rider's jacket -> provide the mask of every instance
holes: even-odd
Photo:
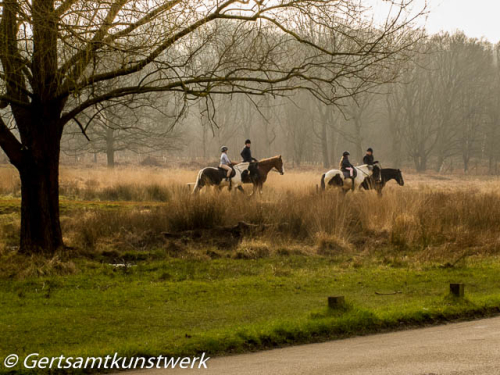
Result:
[[[350,162],[348,158],[349,157],[343,157],[341,161],[340,166],[341,170],[346,170],[348,168],[354,168],[354,167]]]
[[[374,157],[375,156],[366,154],[363,158],[363,164],[372,165],[374,164]]]
[[[243,162],[251,162],[257,159],[252,158],[251,150],[250,148],[245,146],[241,152],[241,154],[240,154],[243,160]]]
[[[220,165],[230,165],[231,163],[226,153],[222,153],[220,159]]]

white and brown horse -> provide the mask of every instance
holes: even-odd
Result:
[[[353,182],[353,179],[349,177],[345,177],[343,172],[338,169],[333,169],[322,175],[321,182],[321,187],[323,191],[328,187],[336,187],[340,189],[345,193],[350,190],[355,190],[360,188],[367,177],[368,178],[372,177],[377,183],[381,178],[381,167],[379,163],[376,163],[372,166],[366,165],[362,165],[355,167],[357,173]],[[352,186],[354,181],[354,187]]]
[[[269,172],[274,169],[282,175],[284,174],[284,165],[283,160],[281,155],[280,155],[269,158],[263,159],[258,161],[257,166],[257,173],[252,173],[242,180],[245,183],[253,183],[253,189],[252,196],[258,190],[262,195],[263,184],[266,182]]]
[[[222,169],[213,167],[207,167],[199,171],[198,176],[192,193],[196,193],[206,186],[217,186],[221,189],[226,186],[231,190],[232,188],[236,188],[241,191],[243,191],[242,185],[244,180],[249,176],[251,171],[249,169],[250,164],[249,162],[232,165],[234,171],[231,180],[227,181],[225,177],[226,175],[226,171]]]

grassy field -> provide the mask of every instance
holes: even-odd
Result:
[[[196,171],[151,169],[121,170],[61,170],[62,223],[67,249],[50,259],[16,254],[19,224],[19,185],[11,168],[1,168],[0,173],[0,236],[0,361],[11,352],[23,356],[34,351],[46,356],[96,356],[118,352],[122,355],[190,355],[205,351],[213,355],[261,349],[470,317],[496,314],[500,305],[500,232],[500,184],[494,177],[430,176],[405,175],[405,187],[390,184],[381,199],[371,192],[342,195],[331,192],[317,194],[320,172],[292,172],[281,176],[272,173],[263,197],[254,200],[242,195],[205,193],[193,198],[184,185],[194,179]],[[449,282],[466,283],[466,300],[453,299],[447,294]],[[332,295],[345,295],[349,304],[343,310],[327,310],[326,299]],[[236,238],[224,230],[243,220],[254,228]]]

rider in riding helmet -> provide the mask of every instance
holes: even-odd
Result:
[[[221,148],[221,152],[220,163],[219,167],[227,171],[227,174],[226,181],[229,180],[231,173],[232,173],[231,162],[227,155],[228,147],[224,146],[222,147]]]
[[[247,162],[250,163],[248,169],[250,173],[249,177],[251,182],[256,183],[259,179],[260,174],[259,173],[257,165],[258,160],[252,157],[251,151],[250,146],[251,148],[251,142],[249,138],[245,142],[245,146],[241,152],[241,156],[243,160],[243,162]]]
[[[354,190],[354,182],[355,178],[354,171],[354,167],[350,162],[348,158],[348,156],[351,154],[347,151],[345,151],[340,162],[340,168],[342,172],[348,172],[349,176],[352,180],[352,190]]]
[[[250,163],[254,161],[257,162],[257,159],[253,158],[252,156],[250,146],[251,148],[251,143],[250,139],[247,139],[245,142],[245,146],[241,152],[241,154],[240,154],[243,160],[243,162],[248,162]]]
[[[373,149],[371,147],[366,150],[366,154],[363,158],[363,164],[368,164],[366,165],[372,166],[374,163]]]
[[[373,153],[373,149],[371,147],[366,150],[366,154],[363,158],[363,164],[366,164],[370,170],[373,170],[373,166],[376,162],[377,163],[374,159]],[[374,188],[376,185],[376,183],[373,177],[374,176],[368,176],[363,183],[370,188]]]

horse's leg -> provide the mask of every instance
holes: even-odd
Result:
[[[256,192],[256,185],[254,182],[252,185],[252,191],[249,196],[254,196]]]
[[[242,186],[240,185],[237,186],[238,191],[242,192],[243,194],[245,192]]]
[[[382,195],[382,190],[384,186],[383,184],[379,184],[375,185],[375,190],[376,190],[379,197],[383,196]]]

